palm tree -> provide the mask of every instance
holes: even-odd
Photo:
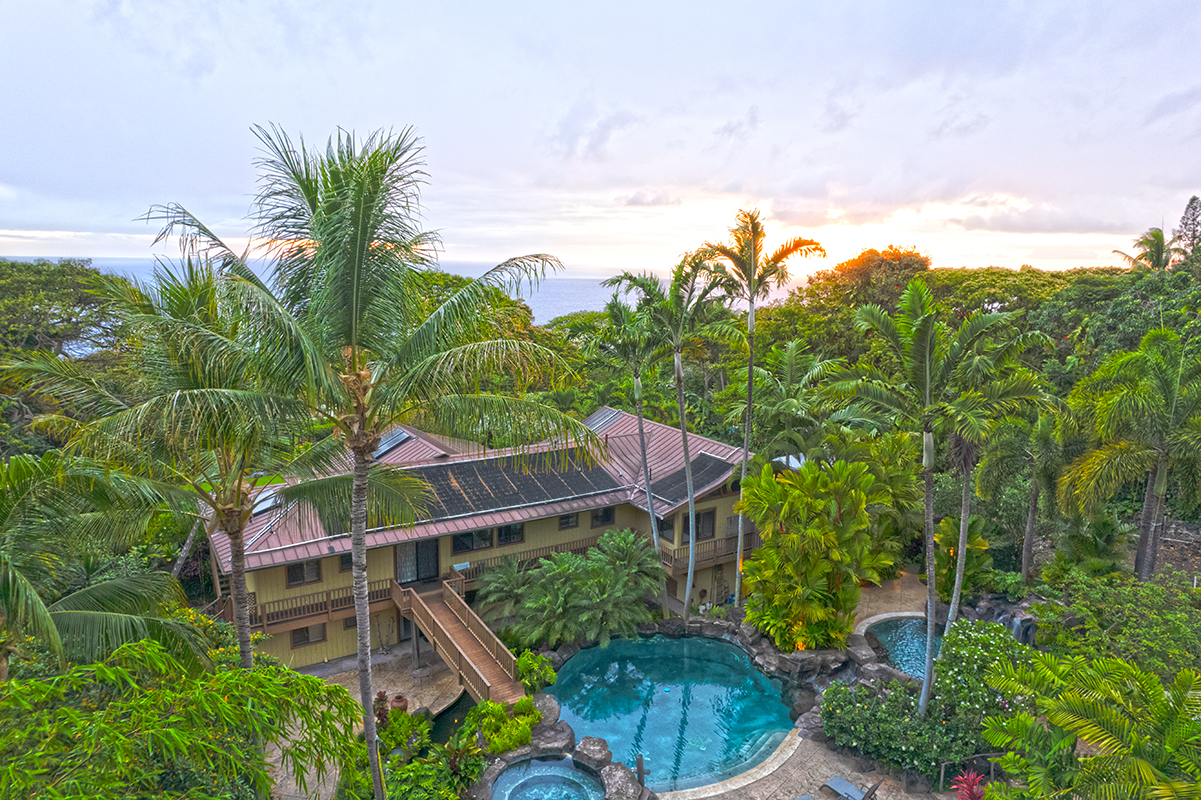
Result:
[[[358,645],[359,681],[369,759],[376,800],[385,800],[373,711],[366,545],[371,477],[378,470],[374,455],[384,434],[401,422],[476,442],[522,445],[553,439],[588,457],[600,447],[597,437],[578,421],[534,401],[480,391],[480,386],[498,373],[526,380],[555,372],[563,363],[553,351],[528,341],[495,338],[501,321],[488,311],[489,296],[498,289],[512,290],[561,266],[555,258],[541,254],[511,258],[462,288],[431,312],[422,283],[424,269],[432,264],[437,237],[418,228],[419,188],[423,178],[420,143],[410,128],[397,133],[376,132],[361,140],[345,132],[330,140],[324,153],[311,152],[275,127],[255,129],[265,151],[256,208],[258,233],[272,257],[278,300],[257,278],[245,261],[181,206],[160,207],[148,216],[165,222],[164,236],[178,225],[196,250],[220,260],[255,311],[267,357],[280,362],[277,372],[290,372],[295,395],[307,401],[311,415],[335,428],[336,440],[350,452],[352,487],[348,506]],[[409,484],[406,497],[411,511],[418,500]],[[328,513],[322,521],[336,524]]]
[[[922,461],[925,490],[925,557],[928,577],[926,666],[918,712],[924,716],[932,689],[936,607],[935,554],[933,507],[933,480],[936,453],[935,434],[950,430],[965,436],[980,435],[985,425],[980,412],[991,403],[994,408],[1003,409],[1010,403],[1026,400],[1029,392],[1019,381],[993,387],[990,398],[978,391],[958,389],[972,363],[985,356],[977,348],[984,338],[995,334],[1010,319],[1007,314],[974,312],[955,330],[937,320],[933,296],[925,282],[914,278],[899,299],[897,315],[890,316],[876,304],[861,307],[855,315],[856,328],[877,334],[898,363],[898,375],[890,376],[870,367],[847,375],[834,389],[854,396],[894,418],[898,427],[922,433]],[[997,348],[1002,353],[1008,353],[1007,345]],[[1012,387],[1015,396],[1007,396]]]
[[[684,461],[685,478],[689,509],[689,561],[684,603],[684,620],[690,617],[691,591],[695,572],[696,534],[695,492],[688,442],[687,412],[684,394],[683,355],[692,355],[703,349],[702,336],[713,334],[731,337],[734,332],[717,296],[721,288],[711,265],[704,260],[703,254],[690,254],[674,268],[670,284],[665,287],[661,280],[649,274],[637,275],[627,272],[604,281],[605,286],[623,285],[627,292],[633,290],[640,293],[638,311],[645,314],[648,324],[662,337],[664,349],[672,354]]]
[[[757,209],[737,214],[736,224],[730,231],[732,241],[728,244],[705,243],[704,250],[718,259],[717,271],[729,296],[748,302],[747,327],[747,383],[741,475],[740,480],[746,480],[753,419],[755,308],[756,301],[767,297],[772,285],[781,286],[788,280],[787,261],[794,256],[826,256],[824,249],[816,240],[798,237],[788,240],[766,258],[763,249],[765,234]],[[740,514],[738,523],[734,603],[742,605],[742,575],[744,520]]]
[[[1201,427],[1201,359],[1193,352],[1187,352],[1179,333],[1163,327],[1147,332],[1136,351],[1113,354],[1070,392],[1067,403],[1076,417],[1076,425],[1089,434],[1096,445],[1067,468],[1059,487],[1061,505],[1078,505],[1081,512],[1088,516],[1125,484],[1138,480],[1146,481],[1135,570],[1139,579],[1148,580],[1154,572],[1158,548],[1157,521],[1161,515],[1171,473],[1178,471],[1186,477],[1177,482],[1183,502],[1197,503],[1200,487],[1195,479],[1201,466],[1201,438],[1195,434]]]
[[[1152,227],[1133,242],[1138,252],[1134,257],[1122,251],[1115,250],[1111,251],[1117,255],[1132,268],[1143,267],[1156,271],[1165,271],[1187,256],[1187,251],[1177,244],[1179,238],[1166,239],[1163,228]]]
[[[977,493],[987,500],[1003,486],[1008,484],[1015,474],[1028,473],[1030,482],[1027,516],[1022,545],[1021,573],[1028,582],[1033,578],[1033,551],[1040,500],[1045,497],[1051,497],[1063,466],[1063,448],[1056,431],[1055,417],[1047,410],[1036,415],[1033,421],[1021,416],[1009,416],[999,422],[992,432],[982,454],[977,473]]]
[[[95,551],[128,544],[144,524],[156,498],[145,493],[140,486],[93,463],[51,451],[38,458],[20,454],[0,463],[0,683],[8,679],[9,660],[27,634],[38,637],[56,658],[91,662],[101,660],[124,643],[153,637],[193,669],[209,665],[199,636],[189,625],[169,618],[168,608],[185,600],[181,587],[169,574],[160,572],[108,580],[63,593],[59,578],[81,550]],[[61,595],[57,601],[47,602],[46,596]]]
[[[591,353],[617,362],[633,374],[634,401],[648,514],[650,519],[649,539],[651,546],[657,550],[657,519],[654,509],[644,427],[642,375],[652,361],[661,344],[645,316],[621,301],[616,292],[604,308],[608,318],[608,324],[600,328],[587,345]],[[660,590],[662,615],[666,619],[668,615],[666,577],[664,573]]]
[[[880,427],[880,422],[869,417],[861,404],[837,407],[825,396],[822,383],[845,367],[843,359],[827,359],[804,352],[805,342],[793,340],[774,347],[765,357],[763,367],[755,366],[755,379],[761,388],[757,408],[765,414],[764,428],[772,433],[772,438],[763,444],[760,455],[768,459],[802,457],[812,448],[821,443],[817,440],[826,433],[827,424],[839,427]],[[731,404],[727,418],[731,423],[743,421],[746,413],[746,400],[740,399]]]
[[[142,372],[141,398],[133,402],[121,401],[66,359],[37,354],[6,364],[5,375],[20,379],[36,393],[67,400],[87,418],[82,423],[57,421],[72,432],[69,446],[137,477],[173,502],[202,508],[214,530],[227,536],[231,549],[231,591],[242,668],[253,668],[253,655],[243,533],[264,493],[274,493],[274,513],[285,513],[301,501],[326,513],[348,505],[349,481],[344,477],[317,477],[337,469],[341,453],[332,440],[307,449],[296,449],[296,440],[307,433],[311,420],[304,402],[274,376],[258,348],[260,342],[234,286],[217,275],[210,263],[188,256],[177,268],[164,261],[156,268],[153,285],[141,286],[118,279],[104,280],[97,289],[132,332]],[[372,477],[377,505],[389,504],[391,514],[411,518],[421,485],[403,474],[377,470]],[[295,485],[279,488],[283,478],[294,479]]]
[[[995,746],[1032,753],[1026,743],[1057,741],[1056,752],[1070,755],[1071,763],[1056,762],[1057,792],[1039,795],[1103,799],[1117,798],[1198,800],[1201,796],[1201,673],[1185,668],[1170,683],[1128,661],[1108,658],[1087,662],[1082,658],[1036,653],[1031,664],[1016,665],[1002,660],[989,669],[988,683],[1007,695],[1031,698],[1033,708],[1020,710],[1010,717],[990,717],[985,722],[984,737]],[[1045,750],[1029,762],[1011,753],[998,761],[1005,770],[1026,779],[1032,790],[1046,779]],[[1087,745],[1083,748],[1076,747],[1076,739]]]

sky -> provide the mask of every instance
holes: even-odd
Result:
[[[424,141],[429,179],[422,196],[426,226],[440,232],[448,261],[495,262],[532,251],[555,254],[578,277],[641,269],[667,270],[687,251],[725,236],[739,209],[759,208],[768,220],[768,247],[794,235],[818,239],[829,257],[793,264],[797,275],[851,258],[865,248],[914,247],[930,256],[935,267],[1032,266],[1048,269],[1119,264],[1111,250],[1124,249],[1148,226],[1175,226],[1189,197],[1201,191],[1201,70],[1196,69],[1201,7],[1197,0],[953,2],[637,2],[575,3],[184,1],[0,2],[0,256],[149,257],[155,228],[136,219],[155,203],[179,202],[235,244],[244,240],[256,184],[254,125],[274,124],[319,146],[340,128],[360,133],[411,126]]]

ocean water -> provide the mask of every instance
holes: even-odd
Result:
[[[544,324],[559,316],[577,311],[599,311],[612,295],[612,289],[600,285],[605,276],[595,270],[574,271],[568,268],[544,279],[535,287],[523,286],[518,296],[529,305],[538,324]],[[93,268],[142,280],[148,279],[153,273],[155,262],[153,258],[96,257],[91,259]],[[494,265],[482,262],[444,261],[438,266],[445,271],[469,277],[477,277]],[[266,277],[267,269],[266,262],[252,262],[252,266],[262,277]],[[0,258],[24,261],[37,260],[31,257],[11,256],[0,254]]]

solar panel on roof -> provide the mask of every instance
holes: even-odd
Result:
[[[622,411],[606,407],[603,407],[584,420],[584,424],[594,432],[599,433],[608,427],[622,415]]]
[[[724,460],[702,453],[691,461],[694,489],[698,490],[709,485],[722,478],[732,469],[732,465]],[[687,498],[686,471],[682,468],[653,482],[651,486],[651,493],[674,505]]]
[[[374,458],[379,458],[396,447],[412,438],[412,436],[400,427],[397,427],[384,434],[374,454]]]

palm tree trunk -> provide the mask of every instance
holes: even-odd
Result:
[[[1155,514],[1155,490],[1159,468],[1157,461],[1149,471],[1145,487],[1144,497],[1139,524],[1140,532],[1140,537],[1135,560],[1135,574],[1142,580],[1146,580],[1150,573],[1146,566],[1151,545]]]
[[[961,505],[960,529],[956,559],[956,570],[947,623],[944,634],[949,633],[956,618],[961,595],[965,569],[970,514],[972,469],[969,463],[964,469]]]
[[[1029,581],[1032,577],[1031,573],[1033,568],[1033,547],[1036,530],[1039,499],[1039,487],[1037,478],[1032,475],[1027,520],[1023,539],[1021,561],[1021,573],[1024,580]]]
[[[190,554],[193,547],[196,535],[203,522],[202,518],[197,518],[182,548],[179,556],[175,564],[172,569],[172,577],[178,579],[187,558]]]
[[[251,636],[248,591],[246,586],[244,538],[241,530],[233,531],[226,531],[231,547],[231,590],[233,601],[235,622],[241,667],[248,670],[253,668],[253,653]]]
[[[685,593],[683,617],[686,623],[690,619],[691,593],[694,577],[697,540],[694,486],[689,451],[683,383],[684,378],[680,351],[674,353],[674,363],[683,452],[685,465],[686,488],[689,508],[689,558]]]
[[[924,514],[925,518],[924,530],[927,583],[927,634],[925,668],[919,704],[919,716],[925,716],[931,694],[933,681],[934,644],[936,632],[936,609],[937,605],[935,551],[933,514],[934,498],[934,481],[933,477],[934,451],[933,434],[928,425],[923,435],[923,469],[925,500]]]
[[[1152,497],[1150,507],[1144,506],[1144,522],[1146,529],[1144,536],[1147,540],[1143,562],[1137,576],[1144,581],[1148,580],[1154,575],[1157,559],[1160,535],[1158,523],[1162,513],[1167,486],[1167,476],[1168,470],[1166,459],[1161,458],[1154,469],[1155,481],[1152,488]],[[1140,550],[1144,549],[1140,539]]]
[[[357,660],[360,694],[364,712],[364,730],[375,800],[386,800],[379,757],[379,743],[373,704],[374,697],[370,648],[370,614],[368,593],[366,532],[368,476],[374,448],[359,447],[353,448],[354,465],[351,518],[352,577],[357,639]]]
[[[653,551],[658,559],[659,548],[658,539],[658,521],[654,511],[653,498],[650,486],[651,481],[648,460],[642,408],[642,385],[640,376],[636,374],[634,380],[635,402],[640,447],[645,487],[648,514],[650,518],[650,543]],[[668,606],[666,576],[665,571],[660,578],[661,613],[664,619],[668,619]]]
[[[753,371],[754,359],[755,307],[754,286],[749,293],[748,326],[748,369],[747,390],[740,486],[745,482],[748,470],[749,445],[752,429],[754,376]],[[742,571],[744,540],[744,514],[738,513],[734,599],[736,607],[742,607]]]

